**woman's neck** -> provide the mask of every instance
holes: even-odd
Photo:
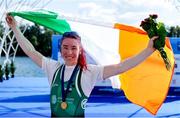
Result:
[[[65,62],[65,65],[68,66],[74,66],[78,64],[76,63],[71,63]]]

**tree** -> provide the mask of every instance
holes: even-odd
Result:
[[[11,75],[11,78],[14,78],[14,75],[16,68],[13,60],[11,60],[10,67],[9,67]]]
[[[21,25],[20,28],[22,32],[26,26],[27,28],[25,32],[24,31],[24,36],[30,41],[37,51],[41,53],[45,56],[51,56],[51,38],[52,34],[55,34],[55,32],[46,28],[40,26],[36,24],[34,25]],[[17,52],[17,55],[25,55],[21,49],[19,48]]]
[[[4,69],[3,70],[1,63],[0,65],[0,82],[4,82],[3,81]]]
[[[2,21],[0,21],[0,37],[3,37],[4,30],[4,26],[2,25]]]
[[[39,53],[40,51],[43,55],[47,56],[51,56],[51,47],[52,49],[51,44],[51,37],[53,33],[54,32],[46,28],[44,28],[44,32],[37,38],[39,38],[38,42],[39,40],[39,46],[38,44]]]
[[[167,28],[168,33],[167,36],[170,37],[180,37],[180,27],[178,26],[171,26]]]
[[[7,81],[9,78],[10,68],[9,67],[9,63],[6,63],[5,66],[5,75]]]
[[[176,26],[176,36],[179,37],[180,37],[180,27],[178,26]]]

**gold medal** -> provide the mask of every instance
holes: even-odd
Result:
[[[64,111],[67,107],[67,103],[65,102],[61,102],[61,107]]]

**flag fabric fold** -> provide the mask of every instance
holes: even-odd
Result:
[[[35,11],[31,12],[11,12],[11,14],[15,16],[19,16],[23,18],[44,26],[60,33],[61,34],[66,31],[70,31],[72,29],[78,32],[82,37],[82,42],[85,49],[88,54],[95,60],[97,64],[107,65],[110,64],[117,63],[137,54],[147,47],[149,40],[147,34],[142,30],[138,28],[122,24],[115,23],[111,28],[107,28],[100,26],[91,25],[82,23],[73,22],[57,19],[57,14],[53,12],[47,11]],[[148,58],[143,62],[136,67],[128,71],[123,73],[116,78],[112,78],[112,86],[117,86],[115,87],[123,90],[127,98],[133,103],[141,106],[151,113],[155,115],[163,103],[166,97],[171,81],[174,70],[174,62],[175,64],[174,55],[169,40],[167,37],[165,49],[169,58],[171,63],[173,66],[172,70],[167,71],[163,61],[157,50]]]

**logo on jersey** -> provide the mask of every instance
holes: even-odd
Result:
[[[87,99],[83,99],[81,102],[81,106],[83,110],[84,109],[86,108]]]
[[[51,99],[53,105],[54,104],[58,101],[57,100],[56,95],[52,95],[52,101]]]

